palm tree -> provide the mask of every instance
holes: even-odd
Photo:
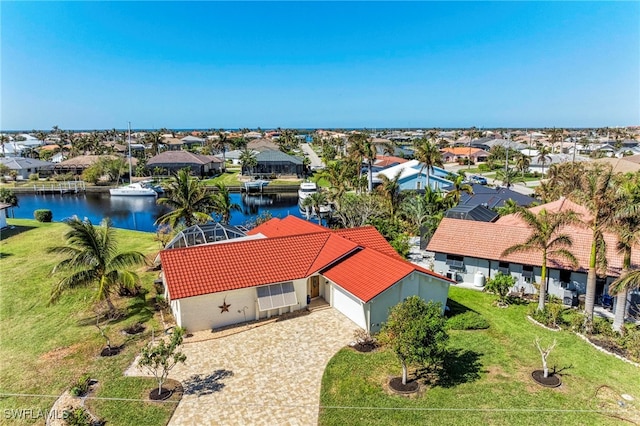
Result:
[[[153,155],[157,155],[159,152],[159,146],[162,140],[162,134],[158,131],[150,131],[145,134],[144,138],[146,143],[150,144],[152,149]]]
[[[4,134],[0,134],[0,143],[2,152],[0,156],[5,157],[5,143],[9,141],[9,137],[8,136]]]
[[[541,162],[542,168],[542,176],[544,176],[544,167],[547,161],[551,161],[551,157],[548,155],[552,152],[548,146],[540,146],[538,149],[538,154],[537,159],[540,164]]]
[[[223,169],[226,168],[226,148],[228,140],[227,133],[221,130],[217,132],[218,138],[214,140],[213,144],[213,148],[222,154],[223,165]]]
[[[311,208],[315,213],[317,217],[318,222],[321,226],[322,222],[322,219],[320,210],[321,206],[327,205],[327,197],[325,193],[320,191],[310,195],[304,199],[302,203],[302,207],[307,208]]]
[[[391,179],[383,175],[380,175],[382,183],[377,189],[381,194],[387,201],[389,206],[390,215],[392,218],[395,217],[396,212],[400,203],[400,186],[399,181],[403,170],[399,170],[395,176]]]
[[[349,146],[348,148],[349,156],[353,159],[357,161],[359,169],[358,174],[358,180],[362,175],[362,164],[366,153],[365,142],[367,139],[367,135],[363,133],[353,133],[348,138]]]
[[[421,138],[415,141],[415,158],[421,162],[421,166],[420,173],[425,167],[427,171],[426,182],[425,187],[430,185],[429,177],[431,172],[435,166],[443,167],[442,153],[435,143],[431,143],[429,139]]]
[[[522,153],[517,157],[516,162],[516,168],[521,171],[523,179],[525,173],[528,169],[530,165],[531,161],[531,158],[523,153]]]
[[[502,207],[500,207],[496,208],[497,213],[501,216],[503,216],[516,213],[519,209],[519,205],[512,199],[510,198],[506,200],[505,201]]]
[[[588,209],[592,217],[586,224],[592,233],[592,237],[585,301],[585,311],[588,321],[592,321],[596,293],[596,276],[598,272],[606,272],[607,267],[606,250],[606,243],[604,237],[604,232],[612,227],[615,215],[615,191],[613,187],[613,172],[610,166],[597,165],[585,171],[579,182],[580,189],[570,195]]]
[[[223,183],[219,182],[214,185],[217,189],[217,193],[213,195],[213,212],[221,216],[220,222],[224,224],[228,224],[231,218],[232,211],[241,211],[241,207],[237,203],[233,203],[231,200],[229,190]]]
[[[618,238],[617,245],[617,249],[623,256],[622,275],[626,275],[631,269],[631,261],[632,249],[640,244],[640,188],[637,181],[631,180],[626,180],[620,184],[618,191],[616,200],[618,204],[616,208],[617,212],[615,216],[615,230]],[[626,311],[627,294],[629,289],[625,286],[618,288],[609,287],[609,294],[616,297],[616,302],[615,315],[613,325],[614,330],[619,331],[624,323]]]
[[[452,189],[445,195],[445,200],[449,206],[453,207],[457,205],[460,201],[462,193],[473,194],[473,189],[471,185],[467,183],[465,183],[464,176],[460,175],[455,178],[452,183]]]
[[[328,163],[325,169],[318,173],[316,177],[326,179],[330,185],[328,198],[337,205],[335,207],[339,209],[340,200],[347,191],[349,182],[356,173],[355,172],[357,166],[355,162],[350,160],[345,161],[337,161]]]
[[[524,208],[519,208],[516,214],[522,219],[532,232],[528,239],[523,243],[513,245],[503,251],[502,256],[507,256],[513,253],[523,252],[538,251],[542,252],[541,275],[541,281],[539,291],[539,299],[538,310],[544,310],[546,297],[547,261],[549,257],[561,257],[567,259],[572,265],[576,265],[577,261],[574,255],[568,250],[572,245],[572,240],[569,235],[560,233],[561,229],[567,225],[577,223],[578,220],[574,212],[548,213],[546,209],[542,209],[539,213],[535,214],[529,210]]]
[[[553,128],[550,133],[551,133],[550,139],[549,139],[552,145],[552,150],[553,152],[553,147],[555,147],[555,143],[558,142],[562,142],[563,138],[563,129],[559,128],[560,129]]]
[[[364,157],[366,161],[368,170],[368,193],[371,193],[373,190],[373,164],[376,160],[377,152],[376,147],[371,138],[366,138],[364,145]]]
[[[66,273],[64,277],[53,287],[49,303],[55,303],[64,292],[74,288],[96,286],[95,296],[97,300],[104,300],[107,304],[110,316],[115,313],[115,308],[110,298],[111,294],[121,287],[132,289],[140,282],[138,275],[126,268],[146,263],[144,254],[134,251],[121,253],[117,251],[117,242],[115,238],[115,231],[109,219],[103,220],[100,227],[94,227],[88,219],[82,220],[75,217],[64,221],[71,228],[65,235],[67,245],[48,248],[49,252],[68,256],[55,266],[52,273]]]
[[[514,182],[523,182],[524,180],[518,173],[516,169],[509,168],[507,169],[501,169],[496,172],[496,176],[498,180],[502,181],[502,182],[508,189]]]
[[[257,165],[257,161],[256,154],[251,150],[245,147],[241,152],[239,159],[241,163],[242,171],[243,175],[246,169],[250,170],[250,174],[253,174],[254,167],[258,166]]]
[[[173,209],[171,212],[167,213],[159,218],[155,223],[162,224],[167,224],[174,229],[182,222],[187,228],[197,223],[205,223],[211,220],[210,211],[211,213],[214,202],[212,194],[208,193],[204,184],[197,178],[190,175],[189,169],[181,169],[172,179],[166,188],[166,197],[157,199],[157,204],[167,205]]]
[[[609,286],[609,293],[618,297],[622,297],[623,293],[625,296],[629,292],[640,288],[640,270],[636,270],[632,271],[628,271],[624,273]],[[625,317],[616,329],[616,321],[618,321],[618,312],[619,306],[617,303],[616,308],[616,318],[614,322],[614,329],[620,330]],[[625,309],[622,307],[623,316]],[[626,296],[625,298],[625,306],[626,304]]]

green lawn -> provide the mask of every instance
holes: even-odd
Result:
[[[574,335],[566,331],[555,333],[536,326],[525,319],[527,306],[514,306],[504,309],[491,306],[492,296],[480,292],[452,287],[450,293],[451,299],[483,315],[490,323],[490,329],[479,331],[452,331],[447,366],[448,378],[439,385],[427,389],[423,396],[410,398],[389,394],[382,388],[388,377],[401,375],[401,367],[394,355],[382,349],[372,353],[358,353],[348,347],[337,353],[327,366],[322,382],[320,425],[351,425],[496,424],[507,425],[518,424],[599,425],[620,423],[615,418],[590,411],[599,409],[618,410],[619,394],[630,394],[636,399],[629,404],[636,410],[631,414],[615,413],[620,416],[640,421],[640,369],[598,351]],[[540,356],[533,342],[537,336],[549,345],[555,337],[559,343],[549,357],[550,366],[562,369],[563,386],[555,389],[541,388],[530,379],[530,371],[541,368]]]
[[[213,186],[217,183],[222,183],[229,187],[238,187],[244,184],[239,180],[240,172],[239,168],[233,170],[228,170],[224,173],[216,177],[204,180],[205,184],[209,186]],[[270,185],[285,186],[299,186],[302,180],[300,179],[276,179],[271,181],[270,180]]]
[[[0,411],[19,409],[48,410],[56,398],[85,372],[100,382],[96,396],[139,399],[155,386],[151,379],[123,377],[123,372],[139,352],[141,346],[149,337],[152,329],[161,330],[161,325],[149,302],[138,299],[117,299],[117,306],[127,310],[127,317],[106,327],[113,345],[125,344],[125,350],[117,356],[101,359],[98,355],[105,342],[95,326],[95,315],[92,309],[92,291],[83,289],[64,295],[56,305],[46,306],[54,279],[49,274],[58,258],[46,253],[46,247],[64,244],[63,236],[68,227],[61,223],[40,223],[30,220],[8,220],[16,228],[1,232],[0,244],[0,393],[42,395],[27,397],[0,397]],[[114,425],[153,425],[166,424],[175,404],[151,404],[143,402],[127,402],[127,410],[121,409],[125,403],[117,401],[88,401],[89,407],[99,416],[104,418]],[[152,233],[118,230],[119,250],[139,250],[153,258],[160,248]],[[122,329],[138,321],[144,322],[148,329],[141,336],[127,338],[121,333]],[[146,289],[151,289],[158,272],[146,272],[143,266],[139,271]],[[44,423],[35,419],[33,423]]]

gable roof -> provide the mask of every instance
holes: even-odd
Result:
[[[280,163],[285,162],[292,163],[298,165],[303,165],[302,161],[297,157],[292,156],[278,150],[265,150],[260,152],[256,155],[256,159],[258,163],[265,162],[276,162]]]
[[[528,206],[537,201],[536,199],[528,195],[525,195],[504,187],[496,187],[494,188],[474,183],[472,184],[473,194],[462,193],[459,205],[483,205],[489,208],[502,207],[507,199],[511,199],[521,206]]]
[[[282,219],[273,219],[253,229],[248,235],[263,235],[268,238],[237,241],[228,241],[223,244],[213,244],[165,250],[159,253],[169,295],[172,300],[305,278],[319,272],[355,296],[367,302],[415,270],[449,282],[446,278],[406,261],[399,256],[373,226],[347,230],[333,231],[292,216]],[[368,271],[354,275],[354,271],[364,270]]]

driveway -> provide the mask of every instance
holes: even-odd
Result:
[[[353,340],[353,334],[357,326],[333,308],[313,312],[308,315],[272,323],[236,334],[213,340],[184,344],[182,350],[187,356],[186,364],[176,366],[169,377],[183,382],[185,393],[169,424],[174,425],[309,425],[317,424],[321,379],[327,363],[336,352]],[[200,380],[193,380],[193,375],[200,375]]]
[[[310,161],[310,167],[320,167],[324,166],[323,162],[313,149],[310,144],[306,143],[301,143],[300,145],[305,154],[309,157]]]

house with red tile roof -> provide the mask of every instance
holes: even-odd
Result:
[[[478,148],[470,147],[449,147],[441,150],[443,162],[454,162],[469,158],[470,158],[475,162],[479,162],[486,161],[490,154],[486,151]]]
[[[503,251],[509,247],[526,241],[530,235],[530,230],[519,216],[513,214],[502,217],[493,223],[489,223],[448,218],[444,218],[427,246],[427,250],[435,253],[434,270],[459,281],[476,282],[476,276],[491,277],[500,272],[514,276],[517,280],[514,290],[524,288],[527,293],[536,293],[534,283],[540,283],[542,260],[541,253],[536,251],[516,253],[506,256],[502,256]],[[550,257],[548,261],[547,280],[548,293],[563,299],[568,304],[577,303],[576,296],[586,293],[586,286],[592,236],[591,232],[586,226],[573,225],[562,228],[561,233],[569,235],[573,240],[570,249],[579,263],[574,267],[561,258]],[[605,233],[607,265],[606,276],[598,277],[596,293],[606,301],[608,285],[619,276],[622,270],[623,256],[616,249],[617,237],[611,233]],[[545,208],[549,212],[574,211],[581,219],[582,223],[587,223],[591,216],[586,208],[562,197],[557,201],[529,208],[534,214]],[[640,247],[636,247],[632,253],[632,268],[640,268]],[[640,301],[640,294],[634,294],[629,298],[632,306]]]
[[[401,258],[375,228],[370,226],[351,229],[331,230],[293,216],[282,219],[275,218],[251,230],[246,239],[240,238],[218,243],[164,250],[160,253],[165,294],[178,325],[192,331],[213,329],[238,323],[266,318],[306,308],[312,299],[321,298],[353,321],[355,325],[369,331],[377,331],[386,319],[389,308],[413,294],[445,305],[451,280]]]

